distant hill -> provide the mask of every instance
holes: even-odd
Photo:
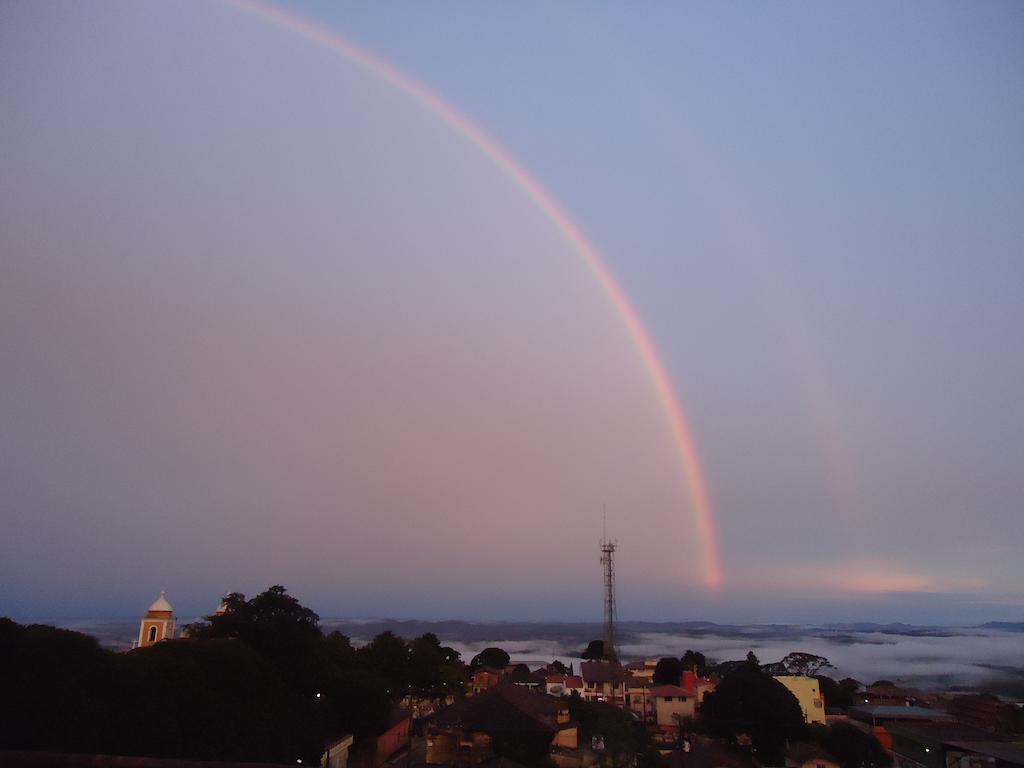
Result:
[[[992,621],[977,626],[984,629],[992,629],[1013,632],[1024,632],[1024,622],[1008,622]]]

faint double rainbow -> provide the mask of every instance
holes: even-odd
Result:
[[[260,0],[223,0],[230,6],[334,51],[353,64],[379,78],[419,103],[474,144],[528,195],[557,228],[592,273],[620,317],[650,377],[659,401],[666,415],[690,498],[704,583],[716,590],[723,582],[713,514],[709,493],[694,440],[679,400],[655,346],[624,291],[594,248],[568,215],[543,187],[495,140],[440,96],[392,65],[330,30],[288,11]]]

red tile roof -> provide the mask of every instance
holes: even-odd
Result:
[[[657,697],[691,697],[695,695],[695,691],[691,689],[684,689],[679,686],[669,685],[663,685],[653,688],[649,691],[650,695]]]

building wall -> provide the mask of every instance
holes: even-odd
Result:
[[[500,676],[496,673],[484,670],[480,670],[474,673],[470,681],[470,688],[474,694],[480,693],[496,685],[500,682]]]
[[[426,762],[430,764],[449,764],[453,763],[458,749],[458,739],[454,734],[444,733],[428,734],[427,743],[427,749]]]
[[[574,750],[578,748],[578,729],[574,727],[560,730],[556,732],[553,742],[553,746],[565,749]]]
[[[793,675],[779,675],[774,678],[784,685],[798,700],[806,722],[823,724],[826,722],[825,707],[821,694],[818,680],[812,677]]]
[[[695,713],[695,706],[696,700],[694,696],[679,696],[665,697],[657,696],[655,700],[656,723],[661,729],[674,729],[678,727],[677,715],[680,718],[694,717]]]
[[[353,736],[348,735],[329,744],[322,761],[324,768],[347,768],[349,751],[353,741]]]
[[[165,639],[169,639],[173,637],[175,621],[171,612],[163,611],[149,611],[141,621],[138,646],[145,647],[152,645]],[[154,637],[151,641],[151,629],[155,629]]]
[[[377,742],[376,757],[377,765],[381,764],[388,758],[409,742],[409,736],[410,718],[407,717],[394,725],[378,737]]]

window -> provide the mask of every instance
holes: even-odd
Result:
[[[673,697],[670,696],[666,696],[665,699],[666,702],[671,702],[673,701]]]
[[[155,625],[150,627],[149,632],[148,642],[155,642],[156,638],[157,631],[157,627]]]

